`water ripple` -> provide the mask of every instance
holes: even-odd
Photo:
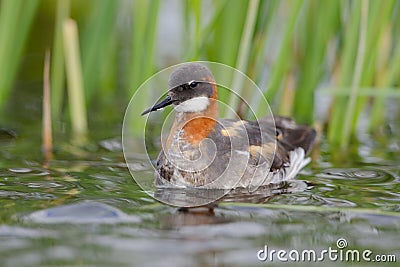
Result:
[[[9,168],[8,170],[12,173],[19,175],[19,176],[23,174],[28,174],[32,176],[45,176],[50,174],[49,170],[40,168],[32,168],[20,167],[16,167],[14,168]]]
[[[383,170],[373,169],[368,169],[350,168],[344,169],[346,168],[333,168],[329,169],[326,169],[315,175],[318,177],[333,179],[342,179],[355,181],[359,181],[363,183],[370,184],[379,184],[391,182],[396,179],[392,174]]]
[[[140,218],[132,215],[128,215],[116,208],[99,202],[91,201],[86,201],[78,203],[65,205],[37,211],[23,217],[24,220],[40,223],[47,223],[51,224],[56,223],[62,223],[99,224],[128,223],[126,222],[135,223],[140,222]]]

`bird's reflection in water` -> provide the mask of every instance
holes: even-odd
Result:
[[[229,223],[233,220],[229,219],[220,212],[215,212],[214,208],[218,208],[218,204],[222,202],[239,203],[253,203],[255,204],[266,203],[276,196],[286,194],[301,192],[308,188],[310,186],[304,181],[296,181],[285,182],[261,187],[253,192],[249,192],[248,189],[241,188],[232,190],[222,198],[217,201],[205,206],[193,208],[178,208],[175,213],[161,216],[160,221],[163,226],[167,228],[179,228],[183,226],[189,226],[213,224]],[[162,201],[164,199],[169,203],[172,201],[182,203],[195,203],[201,198],[203,202],[205,197],[212,197],[213,193],[212,190],[207,190],[208,192],[183,189],[159,188],[155,193],[156,198]],[[213,192],[216,194],[220,194],[220,192]]]
[[[185,226],[209,225],[229,223],[231,220],[215,214],[214,210],[207,207],[198,207],[200,208],[182,209],[178,209],[175,213],[169,214],[160,218],[160,221],[163,227],[168,228],[176,229]]]
[[[297,193],[306,190],[309,186],[308,182],[298,180],[294,180],[289,182],[284,182],[277,184],[273,184],[259,187],[256,191],[251,192],[246,188],[238,188],[231,191],[222,198],[221,201],[226,202],[247,203],[251,203],[258,204],[267,203],[271,199],[276,196],[284,194]]]

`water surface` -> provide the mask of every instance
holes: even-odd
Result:
[[[346,161],[339,162],[322,146],[322,152],[315,157],[313,163],[303,170],[296,181],[250,195],[243,192],[227,198],[213,213],[203,210],[180,212],[176,209],[156,202],[135,184],[126,167],[120,150],[118,129],[111,133],[112,140],[93,139],[84,147],[74,147],[67,141],[56,146],[55,159],[49,163],[49,167],[44,167],[40,149],[40,135],[27,137],[1,134],[0,171],[0,266],[235,266],[261,266],[279,264],[279,260],[262,262],[257,259],[257,252],[267,246],[271,250],[313,250],[337,249],[337,239],[346,239],[348,249],[371,250],[374,254],[396,255],[400,261],[400,176],[398,139],[387,140],[398,145],[390,152],[378,143],[370,142],[359,145],[356,158],[349,156]],[[348,264],[343,261],[326,261],[327,266],[339,266]],[[397,266],[396,263],[386,263],[382,266]],[[308,266],[309,262],[300,262],[299,266]]]

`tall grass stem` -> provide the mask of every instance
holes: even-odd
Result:
[[[53,120],[59,120],[63,105],[65,76],[64,59],[63,34],[63,23],[69,16],[70,4],[70,0],[57,0],[56,15],[52,54],[51,61],[51,86],[52,90],[51,97],[52,114]]]
[[[78,143],[84,143],[86,139],[88,130],[87,127],[87,115],[86,111],[84,89],[83,84],[82,71],[79,48],[78,31],[76,22],[71,19],[67,19],[63,25],[63,34],[66,66],[68,85],[69,106],[70,112],[73,135],[73,139]]]
[[[20,0],[3,0],[0,4],[0,66],[0,109],[3,109],[4,105],[7,101],[17,74],[18,68],[21,61],[22,53],[34,18],[39,4],[39,0],[32,0],[28,1]]]
[[[238,57],[236,65],[236,69],[237,69],[243,72],[246,72],[250,55],[252,39],[254,33],[258,7],[259,5],[259,0],[250,0],[249,2],[244,29],[242,33],[239,49]],[[231,88],[241,96],[245,93],[247,93],[243,87],[243,82],[244,76],[237,72],[235,72],[232,83]],[[234,94],[231,94],[228,105],[232,108],[227,110],[226,117],[231,118],[235,117],[234,111],[238,112],[239,110],[240,99]]]
[[[350,98],[347,105],[343,131],[341,139],[341,147],[344,148],[348,145],[350,137],[351,131],[350,133],[351,126],[357,95],[357,91],[359,90],[359,86],[361,77],[361,73],[363,69],[364,63],[365,54],[366,46],[366,40],[368,20],[368,5],[369,1],[363,1],[361,6],[360,27],[358,42],[357,57],[356,56],[355,69],[351,89]]]
[[[290,12],[288,16],[288,20],[285,28],[282,42],[279,51],[278,55],[275,61],[274,67],[271,74],[265,95],[268,101],[272,101],[272,100],[280,89],[283,78],[287,70],[290,63],[291,56],[293,56],[291,46],[293,42],[294,38],[294,29],[300,13],[300,11],[303,5],[303,0],[297,0],[299,1],[294,1],[293,5],[290,5]]]
[[[53,157],[53,151],[52,128],[51,108],[50,77],[50,50],[48,49],[45,54],[44,66],[43,75],[43,102],[42,125],[42,139],[43,144],[42,148],[45,161],[46,165]]]

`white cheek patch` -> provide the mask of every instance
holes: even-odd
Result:
[[[176,106],[174,108],[176,112],[201,112],[207,109],[208,106],[210,102],[207,96],[201,96],[199,97],[195,97],[183,102]]]

